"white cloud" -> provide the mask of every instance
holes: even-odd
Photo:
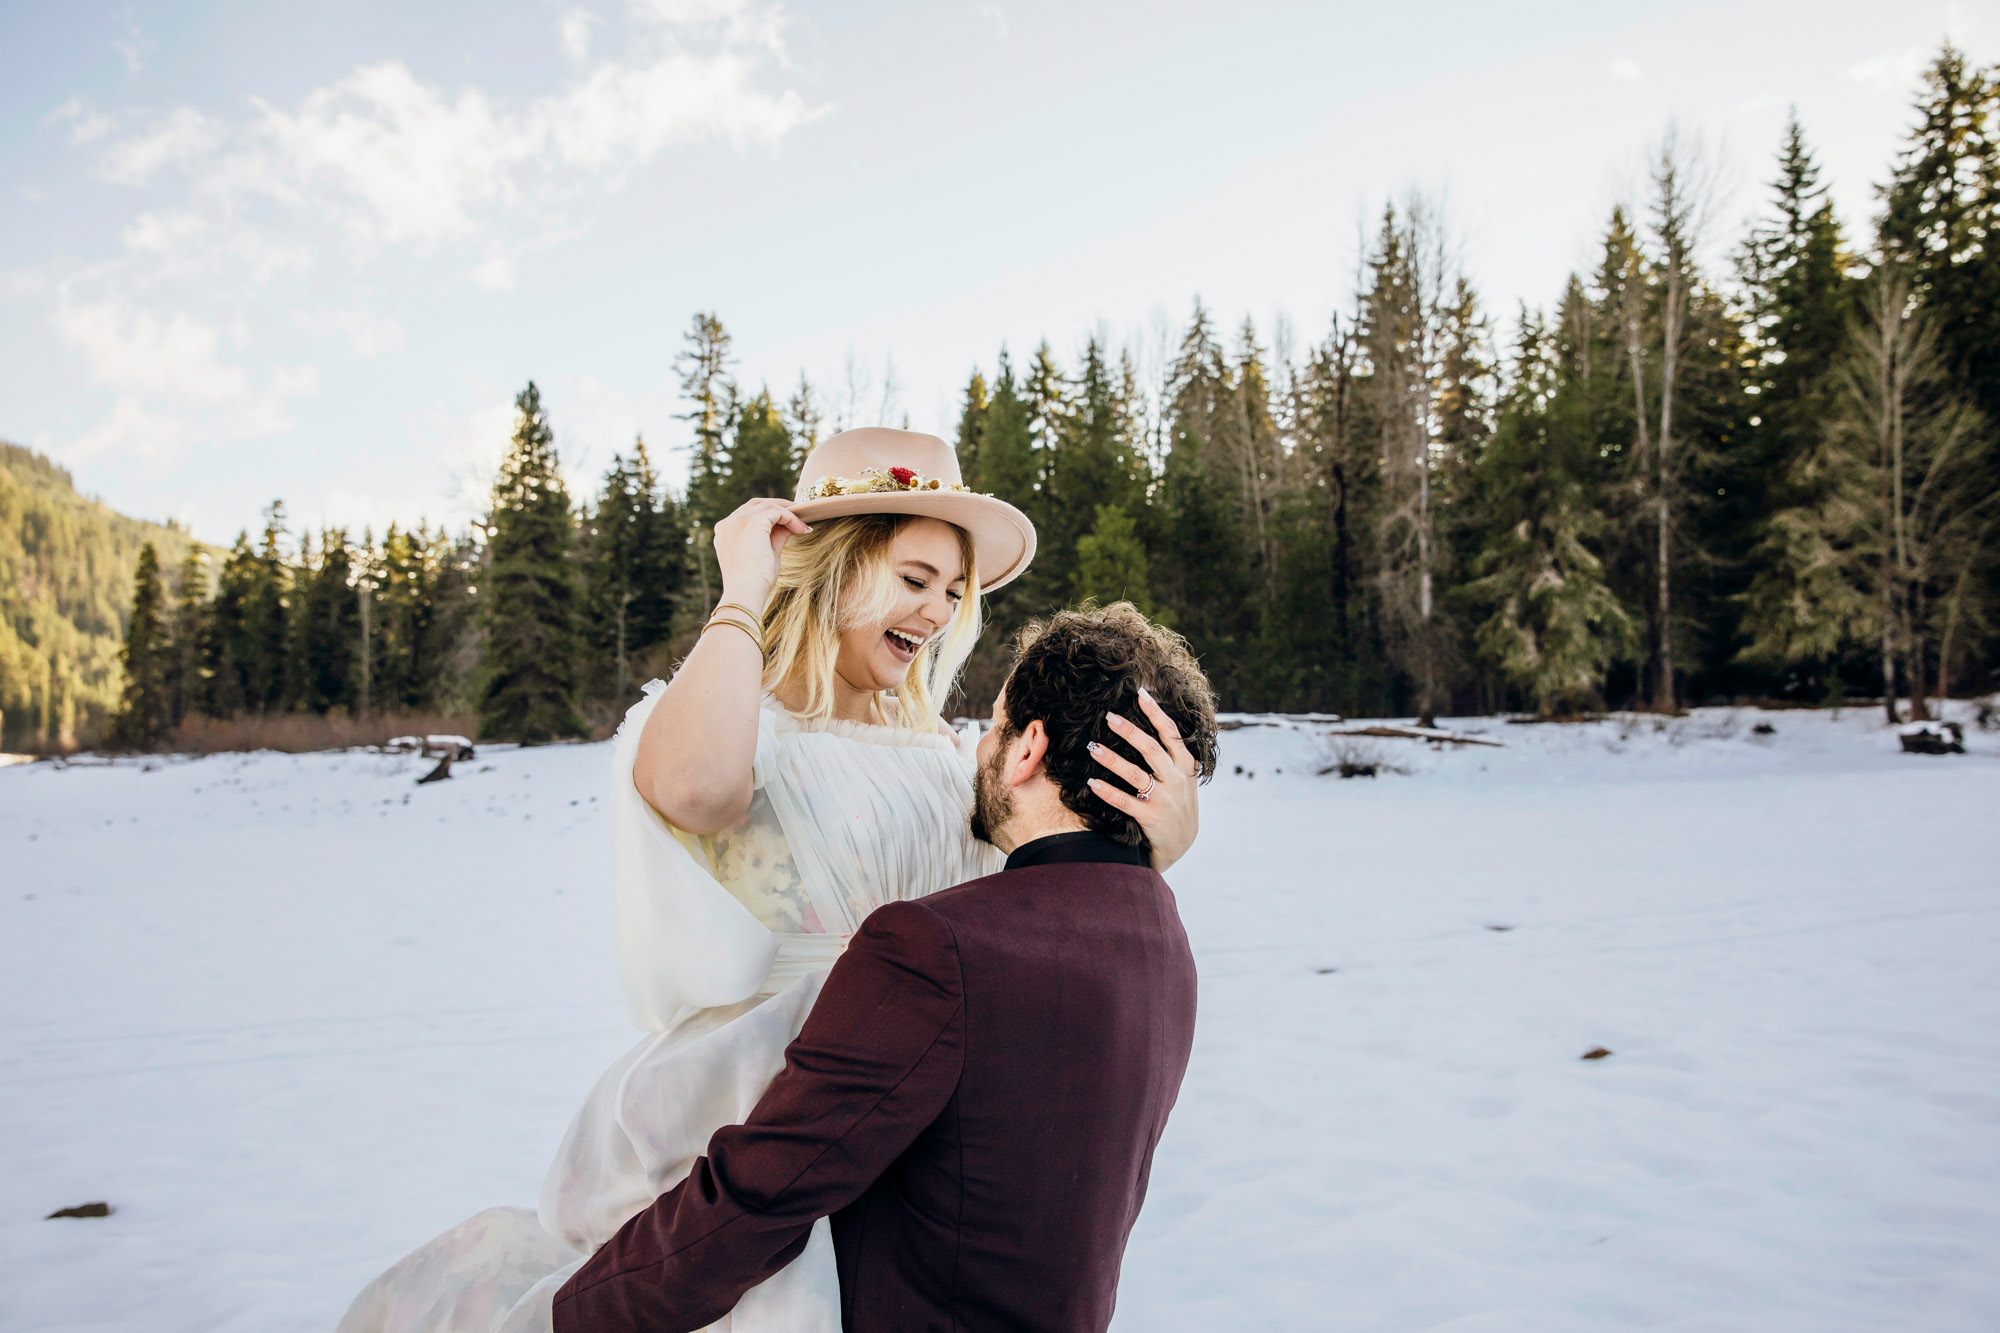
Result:
[[[474,286],[487,291],[513,291],[516,286],[516,273],[517,255],[509,248],[496,246],[490,248],[486,258],[470,271],[469,278]]]
[[[984,0],[978,7],[978,13],[992,24],[998,37],[1004,40],[1010,35],[1010,29],[1004,13],[999,5],[991,0]]]
[[[1918,47],[1904,47],[1886,51],[1847,70],[1845,75],[1849,80],[1866,84],[1879,92],[1901,92],[1916,83],[1928,59],[1927,53]]]
[[[472,232],[472,209],[513,194],[512,168],[533,150],[478,89],[466,89],[453,102],[418,80],[398,61],[359,69],[338,84],[311,92],[294,115],[265,105],[259,132],[272,151],[258,164],[276,173],[261,186],[302,201],[318,185],[361,206],[347,210],[349,232],[362,242],[414,242],[425,247]]]
[[[183,208],[143,213],[121,232],[120,237],[127,249],[143,253],[164,255],[179,248],[186,242],[202,236],[209,231],[209,224],[197,213]]]
[[[318,373],[311,367],[278,367],[260,390],[246,367],[225,363],[220,356],[220,331],[179,311],[163,320],[147,310],[127,308],[114,300],[77,302],[66,287],[60,292],[51,320],[60,339],[80,354],[92,379],[116,395],[109,418],[84,433],[67,451],[77,456],[106,452],[143,455],[177,452],[196,442],[260,437],[281,433],[293,426],[284,404],[288,398],[318,391]]]
[[[136,75],[142,72],[150,55],[158,49],[156,44],[145,38],[135,21],[128,17],[126,37],[113,42],[113,49],[123,58],[129,75]]]
[[[671,145],[714,137],[741,148],[772,145],[815,114],[792,89],[775,94],[754,87],[757,61],[733,50],[703,53],[672,49],[643,64],[601,63],[562,93],[538,99],[517,115],[470,87],[451,99],[395,61],[368,67],[306,97],[295,113],[265,106],[259,131],[268,151],[256,161],[233,163],[218,181],[226,189],[252,189],[295,201],[329,195],[356,244],[404,243],[423,249],[480,233],[480,217],[489,210],[508,211],[533,193],[526,175],[571,168],[602,175],[612,185]],[[477,270],[491,286],[499,273],[489,259]]]
[[[70,126],[70,139],[73,144],[87,143],[100,137],[113,128],[113,120],[81,99],[74,96],[44,117],[44,123],[67,122]]]
[[[1608,69],[1612,74],[1622,79],[1635,80],[1642,78],[1642,70],[1635,61],[1628,59],[1618,59],[1609,63]]]
[[[566,54],[571,62],[580,65],[588,60],[592,27],[600,21],[596,15],[587,10],[575,8],[565,12],[559,19],[559,33]]]
[[[781,5],[756,3],[752,0],[629,0],[634,16],[672,29],[720,35],[728,45],[763,48],[783,60],[782,34],[790,19]]]
[[[389,316],[378,316],[360,307],[349,307],[329,312],[319,313],[304,311],[294,314],[294,322],[303,332],[316,337],[338,335],[346,338],[350,348],[356,355],[370,359],[401,349],[405,343],[405,332],[400,322]]]
[[[222,140],[222,126],[191,107],[179,107],[158,120],[151,130],[109,146],[99,163],[99,175],[108,181],[135,187],[145,186],[160,169],[170,165],[186,165],[214,150]]]

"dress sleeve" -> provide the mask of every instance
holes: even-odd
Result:
[[[940,1114],[956,1090],[963,1059],[963,995],[957,952],[948,925],[917,901],[887,904],[871,915],[831,973],[776,1079],[743,1124],[719,1129],[687,1179],[628,1222],[557,1292],[554,1308],[555,1333],[697,1330],[725,1316],[747,1290],[781,1269],[803,1250],[814,1222],[858,1199]]]
[[[688,1009],[734,1004],[758,992],[777,949],[777,939],[711,873],[698,841],[666,822],[639,794],[633,782],[639,736],[666,685],[657,679],[646,686],[643,698],[630,709],[613,742],[608,812],[612,844],[620,985],[628,1018],[640,1029],[664,1032]],[[757,781],[761,784],[775,741],[768,713],[760,709]]]

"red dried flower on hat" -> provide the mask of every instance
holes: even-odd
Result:
[[[911,488],[915,483],[917,474],[911,469],[903,467],[893,467],[888,470],[888,475],[899,485],[905,488]]]

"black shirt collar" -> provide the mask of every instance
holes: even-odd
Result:
[[[1125,864],[1139,866],[1150,866],[1150,852],[1144,848],[1122,844],[1097,831],[1083,830],[1048,835],[1017,846],[1007,859],[1004,868],[1009,871],[1040,865],[1088,862]]]

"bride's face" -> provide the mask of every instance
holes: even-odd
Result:
[[[889,570],[899,595],[889,616],[852,626],[841,634],[835,671],[850,688],[871,691],[891,690],[904,680],[913,661],[931,637],[947,627],[965,590],[965,570],[957,530],[940,520],[923,516],[904,525],[892,539],[889,550]]]

